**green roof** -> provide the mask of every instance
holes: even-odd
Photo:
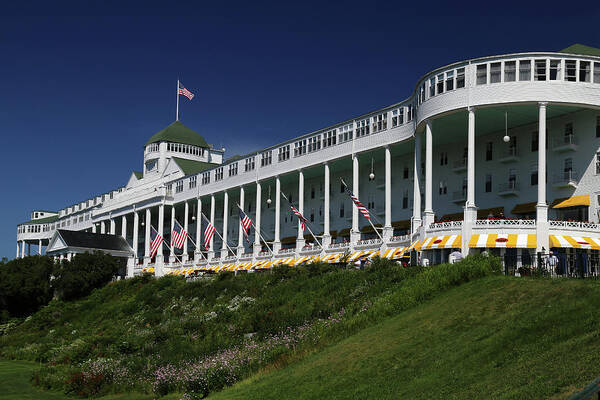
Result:
[[[209,146],[202,136],[189,128],[179,121],[176,121],[167,127],[153,135],[145,145],[158,142],[169,142],[187,144],[205,148],[209,148]]]
[[[138,180],[143,178],[143,173],[138,171],[133,171],[133,173]]]
[[[59,219],[59,216],[57,215],[53,216],[27,221],[19,225],[38,224],[50,223],[54,222]]]
[[[173,157],[173,159],[182,170],[186,176],[196,174],[203,171],[217,166],[217,164],[190,160]]]
[[[574,44],[572,45],[559,51],[561,53],[565,53],[583,55],[600,56],[600,49],[588,46],[581,44]]]

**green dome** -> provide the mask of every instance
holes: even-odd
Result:
[[[147,145],[158,142],[167,142],[187,144],[205,148],[209,148],[209,146],[202,136],[189,128],[179,121],[175,121],[167,127],[153,135],[146,144]]]

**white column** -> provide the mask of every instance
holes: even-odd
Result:
[[[100,221],[100,228],[101,234],[105,234],[106,232],[106,228],[105,221]]]
[[[134,260],[135,260],[134,264],[137,263],[138,251],[138,246],[139,224],[139,213],[136,209],[133,214],[134,215],[133,224],[133,231],[132,246],[134,253]]]
[[[21,258],[24,258],[26,255],[26,241],[22,241]]]
[[[360,239],[359,220],[359,212],[357,207],[351,202],[352,212],[352,218],[351,243],[353,246]],[[352,188],[353,194],[359,199],[359,163],[357,155],[353,153],[352,157],[353,169],[353,173],[352,177],[353,181]]]
[[[150,234],[151,216],[151,212],[150,208],[147,208],[145,212],[145,221],[144,219],[145,227],[145,252],[144,256],[145,258],[144,265],[146,266],[150,261]]]
[[[158,249],[156,256],[155,276],[160,276],[164,275],[163,270],[163,250],[164,244],[161,244]],[[158,222],[158,226],[157,231],[160,236],[164,237],[164,204],[160,204],[159,207]]]
[[[111,216],[110,221],[110,233],[111,235],[115,235],[116,231],[116,222]]]
[[[94,222],[92,222],[92,233],[96,233],[97,229],[96,227],[96,223]]]
[[[262,186],[260,182],[256,182],[256,205],[255,224],[256,230],[255,228],[254,246],[254,250],[255,254],[258,254],[262,248],[260,238],[262,202]]]
[[[536,216],[537,252],[542,251],[542,247],[545,251],[549,251],[549,234],[548,211],[548,206],[546,200],[546,127],[546,120],[547,102],[539,102],[538,141],[538,196],[536,208]]]
[[[196,247],[194,255],[194,260],[197,264],[202,258],[200,255],[201,251],[201,235],[202,229],[201,231],[202,223],[202,202],[200,198],[198,198],[197,201],[196,224],[196,234],[195,239]]]
[[[391,184],[391,177],[392,173],[391,162],[391,152],[389,146],[386,145],[385,148],[385,219],[384,223],[383,236],[386,241],[393,236],[393,229],[391,225],[392,205],[392,200],[391,193],[392,189]]]
[[[210,214],[210,222],[213,227],[214,227],[215,223],[215,207],[216,207],[214,194],[211,195]],[[208,254],[209,260],[213,258],[214,258],[215,251],[214,246],[214,236],[216,235],[213,235],[210,241],[209,250]]]
[[[228,237],[227,231],[228,229],[228,207],[229,209],[228,200],[228,192],[226,191],[224,192],[223,209],[223,228],[222,232],[223,242],[222,247],[221,258],[222,258],[228,255],[227,241]]]
[[[244,244],[244,236],[241,221],[238,217],[238,239],[237,256],[239,257],[243,254],[245,249]],[[240,186],[239,205],[242,209],[242,210],[246,209],[244,208],[245,202],[245,191],[243,186]]]
[[[304,216],[304,175],[302,170],[299,170],[298,191],[298,211]],[[304,233],[302,229],[300,220],[297,221],[298,230],[296,243],[296,247],[297,251],[301,250],[304,246],[305,242],[304,237]]]
[[[280,178],[281,177],[277,176],[275,186],[275,214],[274,233],[274,237],[273,250],[276,254],[281,247],[280,236],[280,190]]]
[[[424,219],[423,224],[425,228],[434,222],[434,213],[432,207],[432,165],[433,161],[432,150],[433,145],[432,140],[432,124],[430,120],[426,120],[426,124],[425,133],[426,149],[425,172],[425,200]]]
[[[42,241],[40,238],[38,241],[38,255],[42,255]]]
[[[326,161],[324,164],[324,205],[323,216],[324,220],[323,243],[324,247],[331,245],[330,224],[330,170],[329,165]]]
[[[184,229],[187,233],[188,232],[189,226],[189,205],[188,201],[185,201],[184,210]],[[183,254],[182,261],[185,261],[184,262],[188,260],[188,242],[187,237],[183,245]]]
[[[421,158],[421,134],[415,132],[414,151],[414,159],[413,174],[414,178],[413,187],[413,205],[412,228],[412,232],[415,233],[421,226],[421,201],[420,180]]]
[[[16,254],[15,259],[19,258],[20,254],[20,248],[19,241],[17,241],[16,248]]]
[[[468,148],[467,185],[467,200],[466,207],[475,208],[475,138],[475,111],[473,107],[469,107],[468,112]]]
[[[171,232],[173,231],[175,224],[176,217],[175,204],[173,204],[171,208]],[[171,250],[169,261],[170,263],[174,263],[176,260],[174,252],[173,243],[173,239],[171,235],[170,244],[170,245],[173,250],[172,252]]]
[[[125,239],[127,239],[127,220],[126,215],[123,215],[122,217],[121,236]]]

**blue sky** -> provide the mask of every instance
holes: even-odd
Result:
[[[418,78],[433,68],[466,58],[519,51],[558,50],[577,42],[600,48],[600,31],[596,28],[600,6],[577,6],[528,3],[441,5],[430,3],[410,7],[404,2],[320,3],[196,2],[192,5],[173,1],[167,10],[161,4],[102,1],[45,3],[20,2],[4,8],[0,21],[0,128],[1,132],[0,165],[3,193],[0,211],[0,257],[15,257],[16,225],[27,220],[32,209],[56,210],[125,184],[132,170],[141,170],[143,145],[151,135],[174,121],[177,77],[197,96],[190,102],[182,97],[182,121],[205,137],[210,144],[227,147],[227,155],[248,152],[399,101],[410,95]],[[34,9],[37,16],[26,15]]]

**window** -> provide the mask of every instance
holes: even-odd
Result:
[[[487,142],[486,145],[486,161],[491,161],[493,158],[493,142]]]
[[[447,194],[447,183],[444,181],[440,181],[439,192],[440,195],[444,195]]]
[[[504,81],[507,82],[514,82],[516,79],[516,61],[506,61],[504,67]]]
[[[183,180],[180,180],[176,182],[176,190],[175,188],[176,193],[179,193],[183,191]]]
[[[337,130],[333,129],[324,133],[323,138],[323,147],[330,147],[336,145],[337,134]]]
[[[409,177],[409,169],[406,165],[403,170],[403,179],[408,179]]]
[[[315,215],[314,209],[315,208],[311,209],[310,217],[310,221],[313,222],[314,222],[315,218],[314,219]]]
[[[596,83],[600,83],[600,62],[594,62],[594,69],[593,82]]]
[[[308,139],[308,153],[313,152],[321,149],[321,139],[320,135],[317,136],[315,136]]]
[[[374,118],[373,128],[373,132],[377,132],[388,129],[387,128],[387,112],[376,115]]]
[[[561,60],[550,60],[550,80],[561,80]]]
[[[435,81],[435,77],[431,77],[429,81],[429,96],[430,98],[435,96],[435,87],[436,89]]]
[[[576,60],[566,60],[565,63],[565,69],[566,75],[565,77],[566,81],[576,82],[576,76],[577,64]]]
[[[278,149],[278,161],[280,162],[288,160],[290,157],[290,145],[286,145],[281,147]]]
[[[537,152],[539,147],[539,136],[537,130],[536,132],[532,132],[531,141],[531,151],[533,152]]]
[[[519,81],[530,81],[531,79],[531,61],[529,60],[520,60],[519,63]]]
[[[356,136],[359,137],[365,136],[369,134],[370,132],[369,123],[369,119],[365,119],[357,122]]]
[[[465,68],[461,68],[457,69],[456,88],[464,88],[465,86]]]
[[[438,75],[437,76],[437,84],[436,93],[439,94],[444,93],[444,74],[440,74]]]
[[[573,129],[573,124],[571,123],[567,123],[566,125],[565,123],[564,134],[564,139],[565,143],[572,143],[573,141],[573,134],[574,136]]]
[[[600,137],[600,116],[597,116],[596,119],[596,136],[597,138]]]
[[[516,180],[516,170],[514,169],[510,169],[509,172],[509,176],[508,181],[510,190],[511,189],[517,189]]]
[[[238,173],[238,163],[236,162],[233,163],[229,165],[229,170],[228,172],[230,177],[232,176],[236,176]]]
[[[492,190],[492,175],[488,174],[485,177],[485,191],[486,193],[490,193]]]
[[[223,179],[223,167],[220,167],[215,170],[215,181],[219,181]]]
[[[535,64],[534,79],[536,81],[546,81],[546,60],[535,60]]]
[[[404,108],[398,108],[400,109],[393,110],[392,113],[392,127],[396,127],[402,125],[404,122]]]
[[[449,91],[454,89],[454,71],[450,71],[446,72],[446,91]]]
[[[447,152],[444,152],[440,153],[440,164],[441,166],[449,164],[448,163],[448,154]]]
[[[307,141],[308,140],[305,139],[295,142],[294,147],[294,156],[297,157],[306,153],[306,145]]]
[[[340,133],[339,134],[339,142],[341,143],[346,142],[352,140],[353,136],[353,124],[347,124],[339,129]]]
[[[501,82],[501,65],[500,61],[495,63],[491,63],[490,66],[490,83],[497,83]]]
[[[405,190],[403,195],[402,204],[402,208],[407,210],[409,202],[408,195],[408,190]]]
[[[313,185],[311,188],[311,199],[314,199],[315,197],[315,189]]]
[[[487,64],[480,64],[482,65],[477,65],[476,74],[476,84],[479,85],[487,84]]]
[[[202,185],[209,184],[210,182],[210,172],[206,172],[201,175],[201,181]]]
[[[339,213],[339,217],[342,218],[344,217],[344,202],[341,202],[340,204]]]
[[[600,152],[597,152],[596,155],[596,174],[600,174]]]
[[[271,150],[261,153],[261,167],[264,167],[272,164],[272,151]]]
[[[537,165],[533,170],[530,175],[530,185],[533,186],[537,186],[538,184],[538,176]]]
[[[344,193],[345,191],[345,187],[344,183],[341,182],[340,185],[340,193]]]
[[[591,63],[588,61],[580,61],[579,77],[579,81],[582,82],[590,82],[591,80]]]
[[[191,189],[196,188],[197,184],[197,177],[196,175],[189,177],[189,189]]]

